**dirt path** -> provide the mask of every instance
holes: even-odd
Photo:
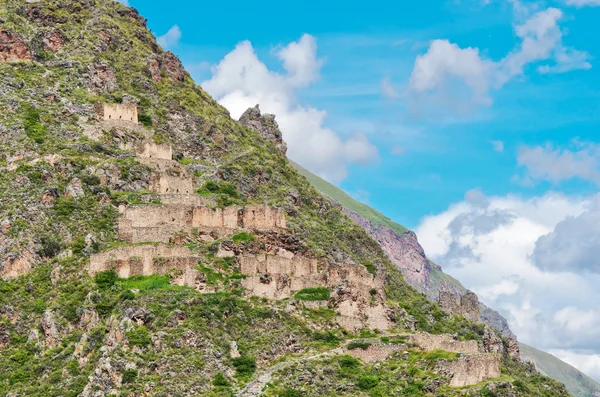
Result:
[[[270,367],[260,372],[257,378],[251,382],[243,389],[236,394],[236,397],[257,397],[261,395],[263,390],[267,383],[271,381],[271,376],[273,373],[293,365],[301,361],[313,360],[321,357],[342,354],[344,350],[344,346],[339,348],[333,349],[320,353],[314,355],[297,357],[293,360],[280,363]]]

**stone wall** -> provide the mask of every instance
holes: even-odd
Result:
[[[189,269],[198,264],[198,257],[193,255],[188,247],[180,246],[169,246],[161,244],[162,245],[147,245],[129,246],[121,247],[100,253],[92,255],[88,271],[92,275],[104,271],[113,269],[116,270],[120,277],[130,277],[134,275],[146,275],[159,274],[163,275],[174,269],[183,270]]]
[[[171,145],[164,145],[156,144],[153,140],[149,139],[145,139],[135,142],[125,142],[119,146],[123,150],[131,150],[135,152],[139,160],[141,158],[146,159],[153,159],[172,160],[172,149]]]
[[[425,350],[430,351],[441,349],[450,352],[469,354],[478,353],[478,342],[473,340],[469,341],[459,341],[454,339],[452,335],[448,334],[434,335],[426,333],[416,333],[408,337],[408,341],[417,344]]]
[[[137,105],[133,104],[105,104],[98,104],[95,106],[96,114],[100,120],[119,120],[131,122],[137,124],[138,122],[138,112]]]
[[[372,363],[384,361],[388,358],[391,354],[400,350],[401,346],[394,344],[372,344],[365,350],[360,348],[349,350],[345,349],[344,353],[360,359],[364,362],[368,363]]]
[[[500,361],[497,356],[490,354],[468,354],[460,357],[456,360],[451,361],[442,366],[442,372],[450,377],[450,386],[455,387],[462,387],[477,384],[486,380],[494,378],[498,378],[501,374]]]
[[[183,178],[179,176],[172,176],[167,173],[158,172],[152,174],[150,178],[149,189],[152,192],[156,194],[193,194],[195,190],[193,186],[193,182],[191,178]]]
[[[179,231],[190,232],[195,229],[206,231],[216,230],[221,235],[228,234],[237,229],[268,229],[285,228],[285,216],[282,210],[274,209],[261,205],[253,205],[240,208],[236,206],[227,207],[223,209],[217,208],[213,209],[205,206],[185,205],[171,205],[146,205],[130,206],[123,209],[118,225],[118,233],[121,240],[132,243],[149,242],[168,242],[173,235]]]

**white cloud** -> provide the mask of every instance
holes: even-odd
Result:
[[[504,143],[501,141],[496,140],[491,142],[493,146],[495,151],[498,152],[503,152],[504,150]]]
[[[284,138],[288,145],[288,156],[319,175],[333,182],[338,182],[346,177],[348,164],[357,163],[362,164],[376,160],[378,156],[377,148],[369,142],[365,135],[357,132],[345,138],[325,125],[327,113],[310,106],[299,105],[296,101],[296,91],[317,80],[322,60],[317,58],[315,38],[305,34],[298,42],[294,42],[280,49],[275,55],[282,61],[285,74],[270,71],[263,62],[259,60],[250,42],[246,41],[239,43],[233,51],[226,55],[220,63],[212,68],[212,78],[202,83],[203,87],[231,112],[232,117],[237,118],[249,107],[259,104],[263,112],[275,114]]]
[[[538,68],[539,73],[559,73],[577,69],[590,69],[591,65],[588,60],[590,56],[585,52],[566,47],[562,44],[563,34],[557,22],[564,17],[562,11],[556,8],[549,8],[532,14],[532,10],[514,0],[515,17],[519,18],[524,15],[530,16],[524,23],[515,26],[515,33],[520,43],[500,61],[494,61],[481,56],[479,49],[470,47],[463,48],[446,40],[436,40],[432,41],[426,54],[417,56],[409,82],[408,89],[414,111],[420,113],[431,112],[433,108],[437,114],[442,110],[457,114],[466,113],[479,106],[489,106],[492,102],[490,91],[501,87],[514,78],[523,74],[526,67],[531,64],[542,63]]]
[[[180,29],[177,24],[173,26],[163,35],[158,37],[157,40],[158,44],[165,48],[170,48],[177,45],[181,38],[182,34]]]
[[[578,7],[592,6],[600,6],[600,0],[567,0],[567,4]]]
[[[589,354],[564,350],[551,350],[550,353],[567,363],[579,369],[589,376],[598,380],[600,379],[600,354]]]
[[[392,82],[391,81],[388,77],[385,77],[382,81],[381,85],[381,89],[383,94],[386,98],[393,99],[397,98],[399,97],[399,93],[397,91],[393,86]]]
[[[520,151],[517,158],[518,164],[526,168],[526,172],[524,178],[526,182],[545,180],[555,183],[575,178],[590,181],[600,185],[600,145],[589,143],[582,143],[574,142],[575,150],[563,149],[555,149],[550,143],[544,146],[528,147],[523,147]]]
[[[482,301],[505,316],[519,339],[538,348],[591,354],[599,365],[600,343],[597,332],[600,326],[600,292],[597,287],[600,282],[600,274],[580,272],[578,268],[569,265],[570,257],[549,253],[550,258],[563,264],[548,271],[536,266],[536,253],[538,241],[548,235],[557,235],[550,244],[560,252],[562,247],[568,253],[580,234],[575,234],[570,242],[569,234],[561,231],[561,224],[569,219],[588,216],[590,209],[595,208],[596,197],[579,198],[550,193],[543,196],[526,199],[517,196],[487,197],[477,190],[466,194],[465,200],[451,206],[444,212],[424,218],[416,231],[427,255],[468,288],[478,293]],[[590,236],[580,244],[585,253],[590,240],[600,240],[600,228],[585,231]],[[600,224],[599,219],[591,217],[589,223]],[[583,371],[587,368],[575,363]]]

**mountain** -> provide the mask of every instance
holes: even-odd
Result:
[[[426,258],[423,248],[419,244],[415,234],[404,227],[394,222],[372,208],[355,200],[345,192],[310,172],[296,163],[290,163],[303,175],[322,193],[343,207],[344,211],[362,227],[379,243],[392,262],[401,269],[407,282],[418,290],[427,295],[428,299],[437,301],[441,290],[448,290],[460,295],[466,294],[466,290],[459,281],[444,273],[441,268]],[[600,393],[600,385],[578,370],[549,354],[531,347],[523,343],[519,343],[522,358],[534,362],[539,371],[566,385],[569,392],[576,397],[595,397],[593,393]],[[480,303],[480,312],[482,320],[501,332],[504,336],[509,337],[513,336],[506,321],[500,314]]]
[[[0,4],[0,374],[0,395],[7,396],[353,396],[434,395],[567,396],[564,386],[516,359],[502,339],[474,319],[444,311],[408,284],[374,239],[290,166],[275,118],[252,107],[238,122],[194,82],[175,55],[161,48],[136,10],[109,0],[3,0]]]
[[[521,353],[524,360],[528,360],[534,363],[537,369],[542,373],[564,384],[567,388],[570,394],[576,397],[595,397],[600,396],[600,384],[570,365],[566,363],[554,356],[548,353],[520,343]]]
[[[298,164],[290,161],[293,167],[310,181],[315,188],[341,206],[343,211],[355,221],[373,238],[378,242],[388,257],[402,272],[406,281],[415,288],[426,295],[429,300],[438,302],[441,291],[448,291],[458,296],[464,295],[468,290],[457,280],[442,271],[442,268],[427,258],[425,252],[418,242],[416,234],[403,226],[391,220],[372,208],[355,200],[345,192],[310,172]],[[504,337],[515,337],[506,321],[500,314],[480,303],[480,312],[482,320],[501,332]]]

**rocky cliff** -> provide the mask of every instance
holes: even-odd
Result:
[[[535,395],[539,389],[566,396],[564,387],[510,357],[499,338],[477,323],[443,311],[406,283],[402,275],[372,238],[327,198],[322,196],[288,164],[272,118],[252,109],[240,124],[194,82],[175,55],[160,48],[137,11],[110,0],[5,0],[0,3],[0,309],[0,396],[234,396],[477,395],[493,391],[497,395]]]

